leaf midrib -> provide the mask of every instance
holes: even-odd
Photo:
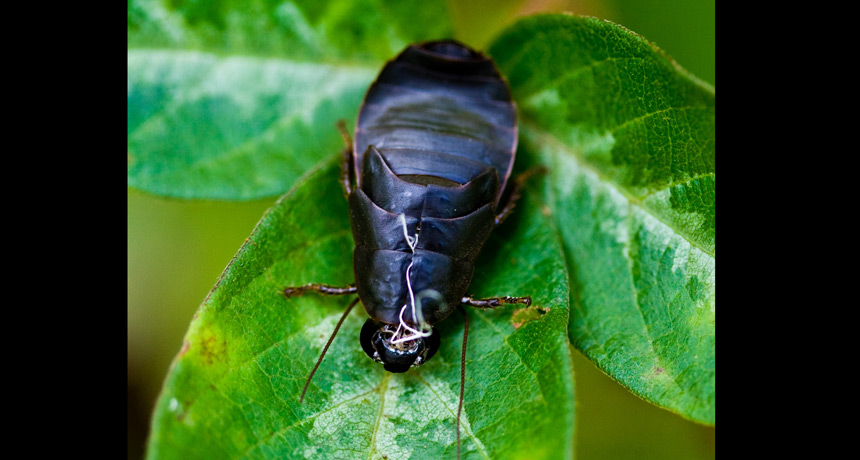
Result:
[[[569,147],[549,132],[540,128],[533,122],[524,118],[522,124],[543,142],[551,143],[553,147],[571,154],[578,165],[593,173],[599,180],[619,193],[627,199],[630,207],[637,207],[681,237],[692,246],[713,258],[714,254],[702,248],[670,224],[651,213],[649,208],[643,205],[640,200],[630,195],[625,188],[611,180],[590,164],[574,149]],[[644,332],[644,336],[647,340],[652,355],[662,364],[663,356],[657,352],[654,342],[655,338],[651,335],[650,326],[637,302],[636,312],[640,315]],[[677,380],[681,373],[687,370],[689,365],[682,370],[671,375],[673,384],[681,393],[691,395],[689,389],[679,384]],[[582,312],[582,317],[591,318],[582,311],[582,307],[576,301],[572,301],[572,309]],[[652,402],[646,394],[630,388],[633,393],[647,401]],[[613,375],[609,370],[603,369],[599,361],[593,362],[608,375]],[[669,411],[680,414],[681,412],[674,408],[666,407]],[[567,251],[565,251],[565,263],[569,266],[570,262],[567,258]],[[586,323],[586,330],[590,333],[590,326]],[[634,292],[638,292],[635,286],[631,286]],[[664,369],[670,367],[663,364]]]

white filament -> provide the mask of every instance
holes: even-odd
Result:
[[[416,301],[411,284],[410,277],[411,269],[414,262],[414,256],[406,270],[405,276],[410,300],[410,304],[404,304],[399,315],[399,324],[390,341],[391,344],[395,344],[405,342],[419,338],[428,337],[432,334],[432,328],[424,322],[420,307],[420,294],[419,297],[419,308],[416,308]],[[405,238],[413,254],[418,241],[418,233],[413,236],[409,236],[406,223],[405,214],[400,214],[399,217],[402,225]],[[412,316],[420,326],[420,330],[410,326],[403,320],[403,313],[411,303]],[[409,332],[413,335],[403,335],[402,329]]]

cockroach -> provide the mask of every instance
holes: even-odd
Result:
[[[460,457],[459,422],[463,404],[466,355],[469,319],[462,305],[491,309],[505,303],[531,304],[531,298],[510,296],[478,299],[467,294],[478,254],[491,233],[513,210],[528,172],[515,179],[506,194],[516,151],[518,130],[515,105],[506,82],[490,58],[452,39],[411,45],[386,64],[366,95],[357,118],[354,141],[341,123],[340,128],[346,144],[340,181],[349,204],[350,221],[355,243],[353,262],[355,282],[343,288],[318,283],[284,289],[287,298],[311,291],[329,295],[359,295],[348,306],[310,374],[301,395],[301,401],[328,348],[351,309],[360,301],[369,316],[360,332],[360,345],[370,358],[383,364],[384,370],[398,374],[426,363],[438,351],[441,336],[433,326],[448,318],[458,306],[464,318],[459,408],[457,414],[457,444]]]

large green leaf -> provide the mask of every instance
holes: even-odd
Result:
[[[379,0],[288,1],[275,4],[270,2],[220,1],[215,3],[130,0],[128,18],[128,184],[135,188],[160,195],[193,198],[244,199],[281,195],[306,170],[344,147],[336,128],[338,119],[353,123],[363,94],[383,63],[413,41],[450,36],[452,28],[444,5],[414,0],[395,2]]]
[[[365,355],[358,343],[358,333],[366,315],[359,307],[347,319],[314,378],[303,404],[298,403],[302,386],[349,299],[312,295],[287,299],[282,294],[283,287],[315,282],[343,285],[352,282],[352,240],[336,162],[331,160],[300,183],[265,215],[195,315],[179,357],[174,361],[155,411],[147,458],[343,458],[454,458],[456,453],[455,416],[458,402],[463,319],[458,312],[439,326],[443,337],[441,349],[427,364],[403,374],[389,374]],[[509,305],[489,312],[471,309],[462,433],[463,458],[559,459],[573,457],[573,375],[567,337],[569,291],[561,246],[536,194],[528,194],[515,214],[496,231],[478,262],[471,290],[476,296],[531,295],[535,304],[528,313]]]
[[[712,425],[715,421],[715,101],[714,90],[690,76],[645,39],[621,27],[594,19],[560,15],[528,17],[508,30],[492,45],[491,53],[509,79],[521,111],[521,151],[532,152],[554,172],[543,191],[562,238],[571,279],[571,314],[570,335],[572,342],[608,374],[644,398],[694,420]]]
[[[328,156],[345,148],[335,128],[338,120],[354,120],[358,105],[375,73],[362,68],[245,57],[225,57],[194,51],[130,50],[128,56],[129,79],[128,114],[129,185],[155,194],[187,198],[247,199],[283,193],[300,175]]]
[[[486,250],[474,284],[478,295],[531,293],[554,309],[513,333],[511,309],[473,316],[476,329],[485,317],[502,331],[492,337],[473,336],[470,347],[521,341],[510,350],[532,371],[531,359],[551,359],[554,371],[569,368],[569,360],[536,338],[554,340],[558,316],[570,298],[569,339],[608,374],[644,398],[694,420],[714,424],[714,94],[642,38],[618,26],[591,19],[555,15],[527,19],[508,29],[489,49],[510,81],[521,111],[520,161],[550,166],[540,199],[530,195]],[[160,195],[202,198],[244,199],[283,193],[301,174],[343,147],[334,122],[353,120],[363,93],[383,62],[411,41],[448,35],[449,23],[431,2],[344,1],[267,4],[199,3],[129,2],[129,185]],[[325,455],[317,441],[328,436],[364,457],[426,445],[425,435],[437,441],[435,449],[451,451],[452,421],[441,416],[457,390],[457,338],[463,327],[452,318],[443,329],[452,338],[434,362],[403,376],[384,377],[354,343],[359,314],[354,312],[341,333],[353,339],[336,341],[304,405],[296,406],[294,397],[346,300],[307,297],[288,301],[273,294],[284,285],[318,281],[344,285],[352,280],[345,204],[335,198],[336,173],[328,166],[326,180],[314,179],[272,209],[201,308],[159,400],[150,445],[150,456],[198,449],[201,456],[220,452],[225,458],[287,446],[295,455]],[[528,445],[520,433],[550,446],[547,456],[570,455],[571,400],[537,409],[560,421],[561,434],[544,441],[532,427],[546,427],[544,419],[512,418],[513,432],[491,440],[510,417],[498,414],[520,411],[517,399],[495,399],[510,393],[529,398],[528,373],[496,383],[499,361],[489,360],[477,376],[467,394],[466,426],[481,442],[463,445],[478,455],[500,449],[513,458]],[[437,391],[434,417],[392,412],[421,399],[421,386]],[[553,374],[540,388],[546,402],[573,393],[564,376]],[[376,407],[373,429],[361,431],[367,403]],[[515,391],[480,393],[481,402],[469,393],[483,392],[481,385],[515,387]],[[543,277],[512,285],[523,273]],[[509,266],[509,258],[541,269]],[[562,302],[548,300],[570,285]],[[328,199],[306,195],[326,189]],[[266,297],[254,285],[270,288]]]

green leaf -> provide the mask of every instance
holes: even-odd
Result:
[[[644,399],[707,425],[715,423],[715,99],[714,90],[688,74],[645,39],[617,25],[595,19],[561,15],[545,15],[524,19],[502,33],[490,50],[512,87],[521,112],[521,152],[532,154],[553,171],[543,193],[564,244],[565,259],[571,278],[571,342],[607,373]]]
[[[159,195],[187,198],[249,199],[282,194],[307,170],[345,147],[335,127],[338,119],[353,124],[364,93],[383,63],[413,41],[450,36],[451,28],[446,9],[430,2],[415,1],[385,2],[381,0],[290,1],[278,3],[233,1],[177,3],[153,0],[128,1],[128,186]]]
[[[345,202],[340,187],[338,161],[328,161],[272,207],[237,254],[193,319],[182,350],[173,364],[156,407],[148,450],[149,459],[174,458],[454,458],[456,454],[455,416],[458,402],[463,319],[457,312],[439,326],[443,339],[439,352],[424,365],[403,374],[389,374],[365,355],[356,340],[366,315],[359,307],[349,315],[312,381],[303,405],[298,403],[303,384],[350,298],[326,297],[313,294],[287,299],[281,289],[312,282],[342,285],[352,282],[352,241]],[[471,289],[476,296],[531,295],[535,306],[549,309],[544,314],[524,315],[511,305],[489,311],[469,309],[470,323],[462,430],[463,458],[559,459],[573,456],[574,394],[570,352],[567,337],[569,291],[561,246],[536,194],[528,194],[515,214],[496,231],[478,262]]]
[[[354,122],[358,106],[376,72],[361,68],[248,57],[220,57],[212,54],[188,51],[130,50],[128,54],[129,81],[128,106],[128,181],[130,186],[156,194],[185,198],[248,199],[283,193],[299,176],[328,156],[345,148],[335,128],[339,119]]]

